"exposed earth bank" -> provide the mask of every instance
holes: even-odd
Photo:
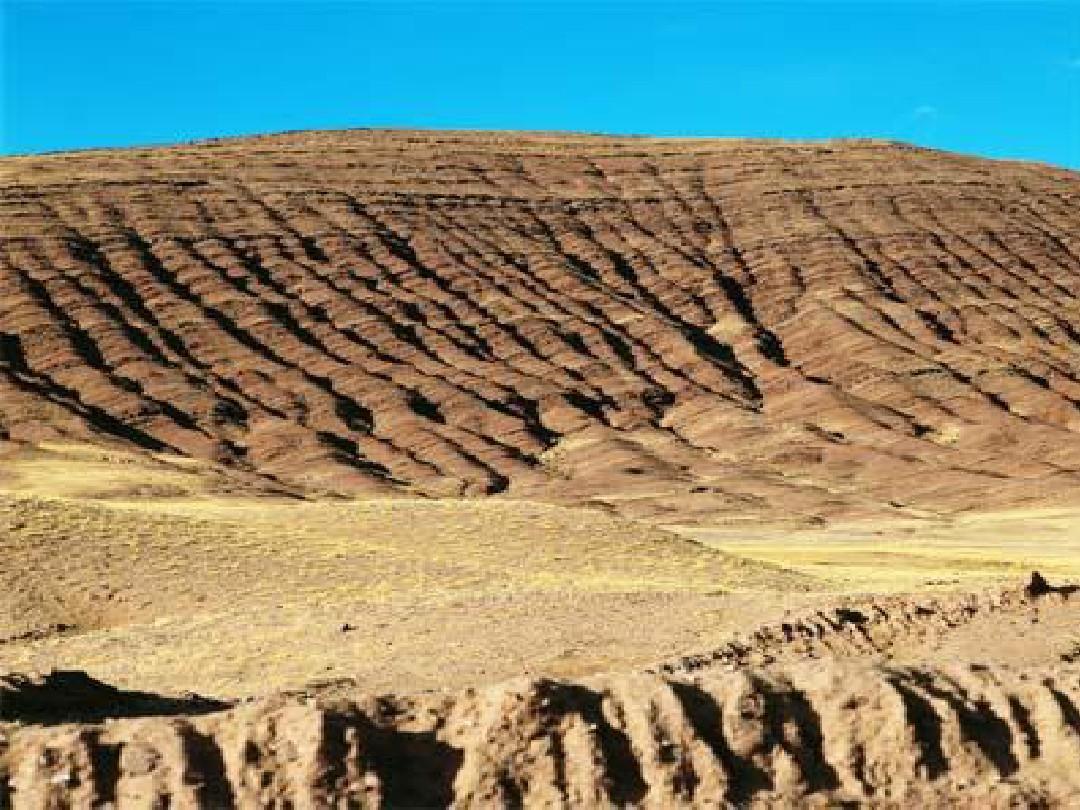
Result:
[[[110,801],[125,806],[352,806],[369,807],[516,806],[833,806],[847,802],[885,807],[956,805],[975,807],[1066,806],[1080,796],[1080,652],[1067,644],[1052,665],[1017,667],[1001,661],[1011,655],[1024,660],[1033,622],[1058,615],[1039,635],[1065,642],[1078,617],[1074,588],[980,594],[919,603],[901,598],[815,613],[764,628],[710,655],[655,667],[660,674],[605,675],[575,680],[521,678],[473,690],[365,697],[357,683],[344,680],[229,706],[198,696],[165,697],[121,692],[74,673],[0,680],[0,707],[9,723],[0,727],[0,796],[15,806],[75,807]],[[994,632],[986,663],[934,665],[905,663],[914,641],[936,633],[940,643],[962,646],[982,639]]]

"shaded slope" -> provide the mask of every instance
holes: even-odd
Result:
[[[875,142],[813,144],[406,132],[298,133],[160,149],[94,152],[4,159],[0,198],[0,435],[28,441],[56,435],[104,437],[155,450],[176,450],[298,482],[345,490],[393,491],[407,485],[432,493],[498,493],[606,499],[630,514],[768,512],[781,500],[794,514],[972,505],[992,486],[1008,502],[1069,496],[1080,481],[1080,332],[1080,177],[1047,167],[986,161]]]

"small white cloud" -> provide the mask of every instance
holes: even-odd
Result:
[[[924,119],[937,117],[939,112],[938,108],[932,105],[918,105],[912,112],[912,116],[917,119]]]

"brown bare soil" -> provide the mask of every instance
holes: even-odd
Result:
[[[795,143],[520,134],[358,131],[298,133],[179,146],[0,159],[0,809],[82,807],[1070,807],[1080,802],[1080,577],[1080,175],[1051,167],[980,160],[880,141]]]
[[[978,623],[990,615],[1000,621],[987,652],[996,659],[1025,646],[1024,634],[1007,624],[1061,611],[1075,628],[1079,598],[1068,590],[1037,597],[1010,592],[918,604],[903,601],[818,613],[758,631],[749,644],[728,645],[691,679],[666,666],[667,674],[608,675],[576,680],[521,678],[476,690],[368,697],[353,680],[316,684],[306,690],[227,707],[195,696],[177,699],[121,692],[73,673],[0,681],[0,704],[19,725],[0,726],[0,785],[23,806],[79,806],[107,801],[126,806],[349,806],[370,807],[642,806],[777,807],[812,805],[1027,807],[1068,806],[1080,798],[1080,671],[1068,656],[1030,671],[1002,663],[929,665],[885,660],[906,641],[928,631],[972,640],[983,635]],[[770,667],[766,650],[789,660]],[[764,663],[747,667],[747,651]]]
[[[158,451],[180,452],[264,477],[268,485],[349,492],[498,493],[605,503],[624,513],[687,521],[722,514],[802,517],[979,507],[991,489],[997,506],[1067,498],[1080,481],[1080,377],[1076,367],[1080,313],[1080,177],[1066,171],[1028,164],[999,163],[881,142],[786,143],[570,136],[367,131],[294,134],[175,147],[11,158],[0,161],[0,432],[14,440],[107,438]]]

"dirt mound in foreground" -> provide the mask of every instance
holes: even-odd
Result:
[[[1080,798],[1080,666],[1075,655],[1050,651],[1075,636],[1077,602],[1072,585],[1043,588],[931,597],[871,598],[765,625],[748,637],[706,656],[688,657],[648,673],[569,678],[523,677],[486,686],[453,691],[371,695],[354,679],[328,680],[302,690],[225,703],[192,696],[176,698],[117,690],[77,673],[0,678],[0,806],[71,807],[113,802],[122,806],[276,807],[763,806],[816,805],[1035,807],[1068,806]],[[942,666],[941,661],[972,661],[971,646],[987,651],[983,662]]]
[[[227,711],[195,717],[126,719],[95,725],[5,728],[0,746],[0,805],[72,807],[107,801],[126,806],[422,807],[605,806],[781,806],[859,802],[896,807],[929,806],[948,802],[975,807],[1066,805],[1080,795],[1080,668],[1066,667],[1030,673],[980,668],[895,668],[832,664],[718,674],[692,682],[647,675],[599,678],[575,682],[525,679],[455,695],[338,699],[291,695],[239,705]]]
[[[0,440],[102,439],[208,459],[292,484],[354,492],[499,493],[601,501],[631,515],[775,514],[802,516],[982,505],[991,486],[998,504],[1072,497],[1080,480],[1080,380],[1074,362],[1080,335],[1080,176],[1050,167],[987,161],[879,142],[788,143],[427,132],[328,132],[293,134],[177,147],[6,158],[0,165]]]

